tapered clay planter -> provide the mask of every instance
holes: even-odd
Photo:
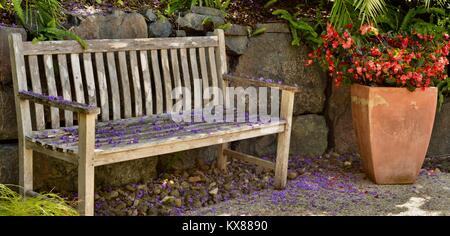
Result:
[[[365,170],[369,177],[377,184],[407,184],[414,183],[423,163],[430,140],[435,116],[437,101],[437,88],[433,87],[410,92],[405,88],[371,87],[359,85],[352,85],[351,89],[353,125],[355,129],[361,156],[363,160]]]

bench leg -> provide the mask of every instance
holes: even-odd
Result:
[[[288,138],[286,134],[288,132],[284,132],[279,134],[278,135],[277,152],[275,168],[275,177],[274,184],[276,189],[284,189],[286,185],[287,181],[288,164],[289,152],[289,136]],[[290,137],[290,133],[289,131],[289,135]],[[286,142],[287,140],[287,144],[286,146]]]
[[[217,168],[222,171],[226,171],[227,161],[227,157],[224,153],[224,150],[228,148],[229,144],[227,143],[217,145],[219,146],[218,151]]]
[[[24,196],[25,196],[27,192],[33,190],[33,153],[32,149],[29,149],[25,148],[23,144],[20,144],[19,161],[19,185],[23,187],[20,191],[20,193]]]
[[[79,211],[80,215],[93,216],[94,214],[94,166],[93,162],[94,158],[95,142],[95,115],[79,114],[79,150],[78,173],[78,189]]]
[[[275,175],[274,184],[276,189],[285,189],[287,181],[288,164],[290,141],[293,109],[294,99],[294,93],[289,91],[282,91],[280,118],[286,121],[285,131],[278,134],[277,151],[276,161],[275,168]]]
[[[80,215],[90,216],[94,216],[94,166],[89,166],[83,165],[80,160],[78,171],[78,199],[79,203],[78,208]]]

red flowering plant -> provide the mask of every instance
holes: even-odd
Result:
[[[307,64],[312,65],[314,61],[326,68],[336,85],[356,83],[369,86],[398,87],[405,87],[412,90],[434,86],[447,78],[446,68],[449,63],[447,58],[450,48],[449,35],[424,35],[416,32],[406,33],[379,33],[378,29],[368,24],[363,25],[357,30],[351,25],[345,26],[342,30],[338,31],[329,23],[326,31],[321,35],[323,42],[318,48],[310,53]]]

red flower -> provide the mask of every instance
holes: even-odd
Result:
[[[401,44],[402,48],[406,48],[408,45],[409,40],[408,37],[404,37],[406,38],[402,39]]]
[[[310,65],[315,61],[319,63],[328,70],[329,74],[334,80],[336,85],[340,85],[344,79],[348,80],[353,83],[358,83],[368,85],[386,86],[387,85],[392,86],[392,83],[399,87],[411,86],[422,88],[434,85],[434,80],[447,79],[446,70],[449,63],[447,57],[450,53],[450,36],[445,34],[441,37],[435,37],[431,35],[418,34],[417,32],[409,33],[386,34],[378,33],[378,30],[371,25],[364,25],[355,33],[357,38],[364,34],[363,40],[357,45],[353,39],[352,33],[346,29],[341,29],[338,31],[330,24],[328,24],[326,31],[322,36],[323,44],[317,49],[308,54],[308,59],[305,64]]]
[[[380,51],[377,47],[375,47],[371,49],[371,54],[373,57],[377,57],[382,55]]]
[[[345,49],[348,49],[352,46],[353,42],[353,40],[350,36],[348,39],[347,37],[347,41],[341,46]]]
[[[339,42],[338,41],[334,41],[333,43],[332,41],[332,46],[333,48],[337,48],[339,46]]]

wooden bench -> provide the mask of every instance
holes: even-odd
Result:
[[[83,49],[75,41],[52,41],[35,43],[23,42],[19,34],[11,34],[10,45],[19,136],[20,183],[25,194],[33,189],[33,151],[38,152],[78,165],[78,193],[80,214],[94,215],[94,168],[98,166],[214,145],[219,147],[217,165],[222,170],[226,170],[227,155],[275,170],[275,187],[284,188],[286,184],[289,146],[295,87],[228,76],[223,30],[216,30],[214,36],[173,38],[109,40],[88,40],[88,49]],[[174,87],[184,86],[191,90],[193,95],[187,109],[200,108],[209,101],[203,101],[203,91],[192,78],[200,78],[205,88],[212,85],[225,89],[230,81],[271,87],[281,91],[280,120],[272,122],[224,122],[220,123],[196,122],[175,122],[169,117],[175,102],[170,93]],[[229,142],[278,133],[278,143],[276,164],[228,149]]]

